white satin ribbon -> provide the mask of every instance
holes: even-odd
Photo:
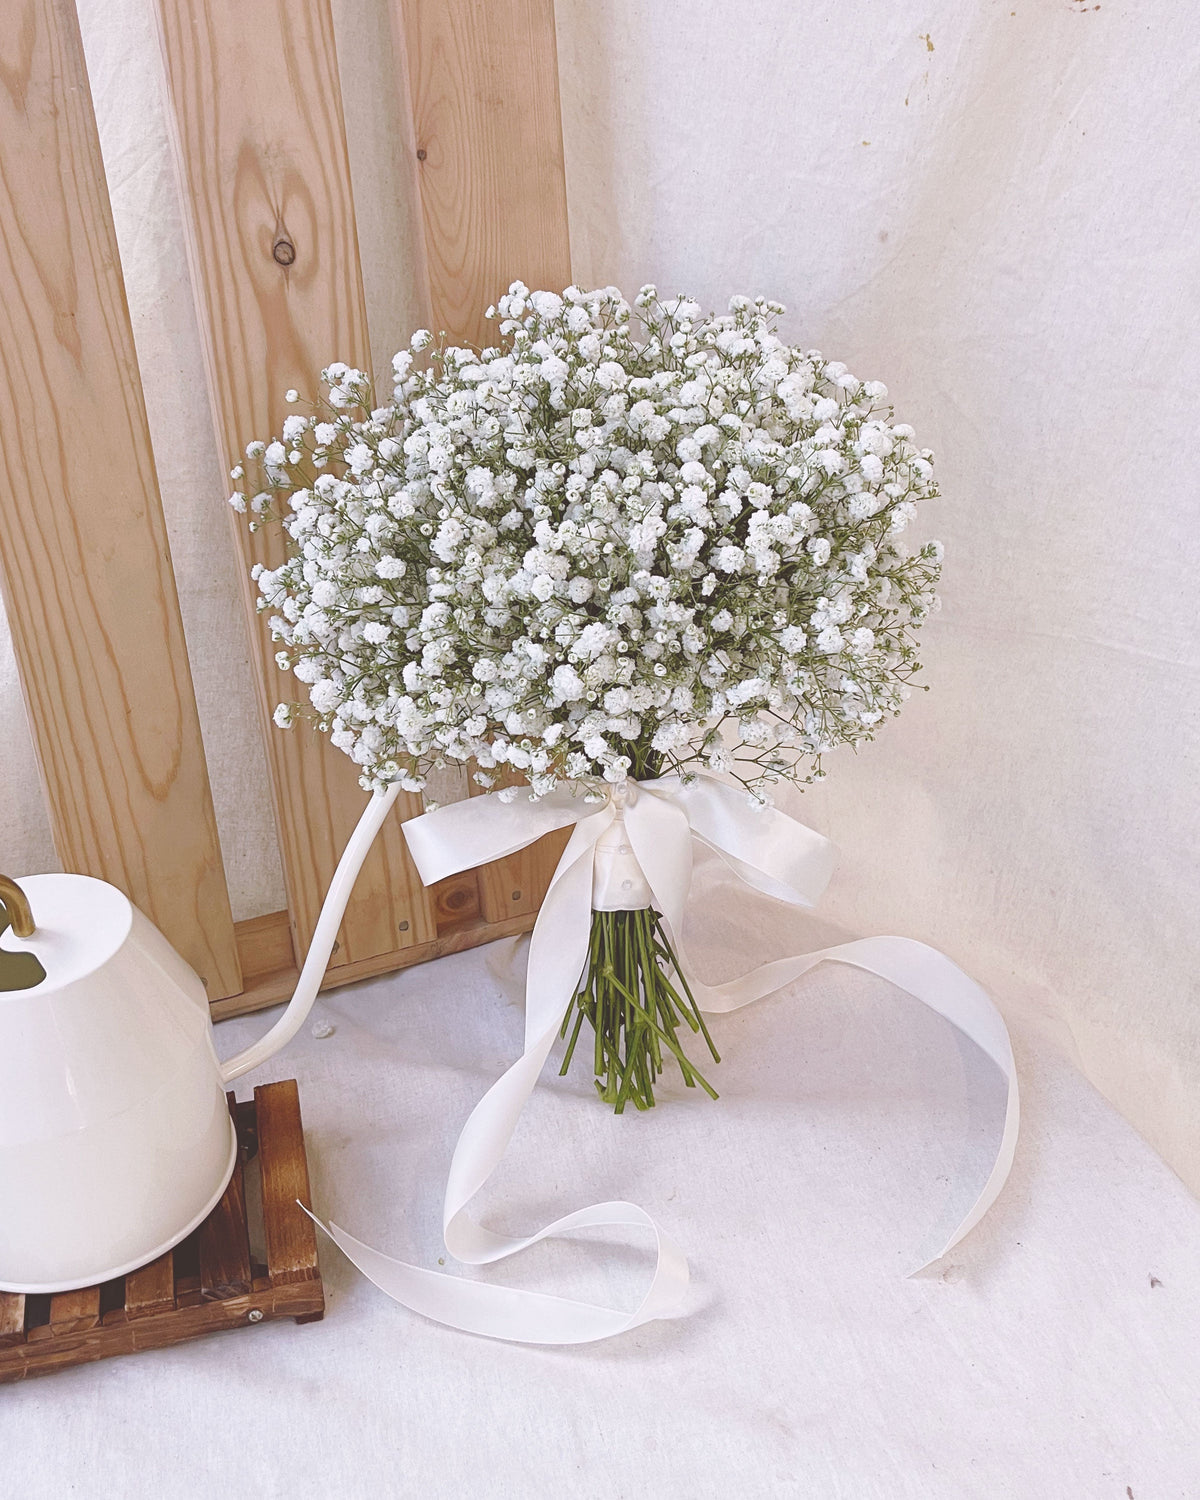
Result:
[[[512,1341],[551,1344],[587,1343],[674,1314],[688,1285],[686,1258],[643,1209],[628,1202],[608,1202],[575,1211],[527,1237],[505,1236],[471,1219],[466,1208],[497,1167],[546,1060],[587,961],[592,910],[657,907],[672,933],[681,966],[702,1010],[725,1013],[774,992],[826,960],[856,966],[894,983],[953,1023],[997,1064],[1008,1083],[1005,1122],[994,1166],[975,1204],[932,1261],[944,1255],[978,1223],[999,1193],[1011,1167],[1018,1131],[1018,1087],[1006,1024],[984,991],[944,955],[923,943],[893,936],[863,939],[762,965],[727,985],[698,984],[680,944],[695,839],[717,852],[745,884],[796,907],[815,907],[833,870],[836,850],[828,840],[775,809],[752,806],[744,793],[704,774],[685,782],[674,776],[625,786],[600,805],[562,788],[536,802],[490,794],[425,813],[402,826],[424,884],[516,852],[553,830],[573,827],[531,935],[526,986],[525,1050],[516,1063],[493,1084],[466,1121],[453,1155],[443,1204],[446,1249],[461,1262],[479,1266],[506,1258],[541,1240],[582,1228],[635,1227],[652,1231],[657,1247],[655,1273],[633,1312],[441,1274],[385,1256],[334,1225],[321,1226],[364,1274],[396,1301],[446,1326]]]

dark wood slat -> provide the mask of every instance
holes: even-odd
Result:
[[[235,1109],[235,1118],[238,1134],[239,1149],[244,1163],[256,1158],[258,1150],[258,1135],[256,1107],[253,1099],[237,1102]]]
[[[24,1294],[0,1292],[0,1347],[24,1342],[25,1306]]]
[[[0,1292],[0,1385],[103,1358],[171,1345],[213,1332],[257,1326],[260,1322],[289,1317],[299,1323],[320,1320],[324,1311],[324,1294],[316,1262],[316,1239],[309,1220],[296,1208],[295,1197],[308,1202],[308,1179],[295,1082],[255,1091],[263,1102],[261,1118],[266,1150],[263,1232],[275,1274],[247,1257],[248,1287],[240,1295],[204,1295],[202,1275],[215,1284],[198,1232],[191,1235],[173,1251],[125,1278],[79,1292],[21,1297]],[[254,1149],[258,1124],[256,1102],[236,1106],[229,1100],[237,1122],[242,1161]]]
[[[0,1349],[0,1385],[96,1360],[173,1345],[206,1334],[239,1328],[252,1329],[263,1322],[289,1317],[301,1323],[320,1319],[325,1301],[319,1280],[295,1284],[286,1284],[223,1301],[202,1303],[91,1331],[64,1334]]]
[[[51,1297],[49,1331],[54,1336],[70,1333],[85,1332],[100,1325],[100,1286],[93,1287],[57,1294]]]
[[[174,1248],[175,1304],[177,1309],[198,1304],[201,1300],[199,1265],[198,1232],[194,1231]]]
[[[174,1253],[169,1251],[150,1264],[126,1276],[125,1311],[128,1319],[137,1319],[162,1313],[173,1309],[175,1305]]]
[[[296,1203],[311,1204],[297,1086],[293,1080],[255,1088],[268,1271],[273,1284],[304,1281],[318,1277],[316,1231],[311,1221]]]
[[[233,1174],[221,1200],[197,1232],[201,1291],[205,1301],[243,1295],[251,1289],[252,1277],[243,1172],[242,1153],[240,1149]],[[237,1112],[235,1096],[231,1093],[227,1096],[230,1112],[236,1126]]]

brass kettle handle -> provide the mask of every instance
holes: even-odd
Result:
[[[11,921],[12,930],[17,937],[25,939],[31,937],[36,929],[29,902],[24,892],[11,878],[0,874],[0,903],[7,911]]]

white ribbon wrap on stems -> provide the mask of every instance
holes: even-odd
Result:
[[[634,1226],[652,1231],[657,1249],[654,1273],[642,1300],[632,1312],[441,1274],[386,1257],[334,1225],[322,1226],[360,1270],[396,1301],[444,1325],[506,1340],[547,1344],[585,1343],[608,1337],[675,1313],[688,1284],[687,1261],[647,1212],[628,1202],[606,1202],[576,1211],[521,1239],[500,1234],[471,1219],[466,1208],[499,1163],[552,1046],[587,962],[592,910],[657,908],[670,930],[682,969],[702,1011],[727,1012],[774,992],[826,960],[857,966],[897,985],[953,1023],[991,1058],[1007,1080],[1007,1104],[1003,1132],[993,1168],[976,1202],[932,1261],[945,1254],[979,1222],[999,1193],[1010,1171],[1018,1132],[1018,1089],[1006,1024],[985,992],[941,952],[913,939],[873,937],[765,964],[724,985],[699,984],[680,944],[695,839],[717,852],[744,883],[796,907],[815,907],[832,873],[836,853],[831,842],[776,809],[753,806],[744,793],[705,774],[684,781],[676,775],[624,786],[601,806],[563,788],[535,802],[493,793],[422,814],[402,826],[424,884],[517,852],[549,832],[574,826],[531,934],[526,987],[525,1051],[471,1112],[454,1151],[443,1204],[446,1249],[461,1262],[478,1266],[503,1259],[541,1240],[582,1228]]]

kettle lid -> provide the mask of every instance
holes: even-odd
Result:
[[[56,990],[94,973],[116,953],[127,939],[133,922],[133,904],[114,886],[93,877],[71,874],[46,874],[22,877],[17,883],[27,902],[34,928],[29,937],[17,937],[7,908],[0,920],[0,1000]],[[26,978],[6,987],[2,981],[7,956],[16,956],[31,956],[45,973],[39,980],[32,965]]]

